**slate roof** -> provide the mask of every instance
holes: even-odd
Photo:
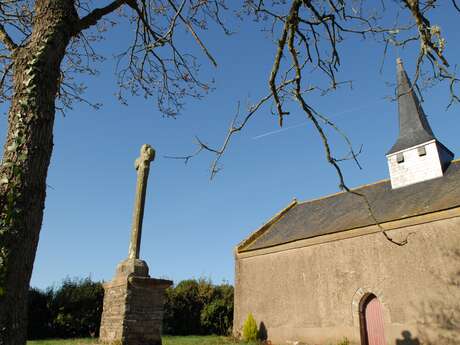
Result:
[[[397,70],[398,88],[397,92],[398,96],[398,107],[400,127],[399,128],[399,136],[396,142],[387,154],[391,154],[429,141],[435,139],[435,137],[429,124],[415,92],[400,59],[397,60]]]
[[[365,200],[361,197],[346,191],[326,197],[305,202],[291,204],[286,210],[281,212],[239,246],[238,250],[241,252],[270,247],[299,240],[343,231],[375,224],[369,213]],[[447,169],[443,177],[438,178],[392,190],[390,180],[386,180],[354,189],[354,191],[365,195],[369,201],[376,219],[381,223],[448,209],[460,206],[460,160],[455,160]]]

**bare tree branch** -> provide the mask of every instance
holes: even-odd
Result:
[[[437,45],[433,40],[434,35],[440,36],[439,28],[431,25],[430,21],[427,18],[423,13],[419,6],[419,0],[402,0],[410,11],[417,25],[420,36],[421,46],[422,52],[427,55],[432,59],[435,59],[432,54],[433,51],[436,56],[440,59],[443,64],[448,67],[449,63],[443,54],[443,42],[441,37]]]
[[[199,37],[194,30],[192,26],[189,21],[188,21],[182,16],[180,12],[175,5],[171,0],[168,0],[168,2],[171,6],[176,12],[179,16],[179,18],[183,21],[187,28],[195,39],[206,55],[215,67],[217,67],[217,63],[213,56],[210,53]]]
[[[95,9],[87,15],[85,17],[81,18],[76,29],[76,34],[96,24],[100,19],[106,15],[111,13],[118,9],[119,7],[128,2],[128,0],[116,0],[104,7]]]
[[[456,0],[451,0],[453,5],[458,12],[460,12],[460,7],[457,3]]]
[[[6,31],[4,26],[0,23],[0,40],[10,51],[14,51],[17,47],[17,45],[8,34]]]

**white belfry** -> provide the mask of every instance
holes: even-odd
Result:
[[[432,131],[414,90],[404,69],[401,59],[397,59],[397,76],[398,82],[397,93],[399,116],[399,136],[396,142],[387,154],[388,163],[390,174],[392,188],[394,189],[435,178],[442,177],[445,170],[452,160],[455,155],[436,139]]]

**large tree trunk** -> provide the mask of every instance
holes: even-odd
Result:
[[[0,345],[24,345],[26,340],[26,319],[27,295],[42,221],[46,190],[46,178],[53,146],[53,126],[55,114],[55,100],[59,85],[60,75],[60,65],[65,53],[66,48],[74,32],[75,24],[78,19],[73,0],[37,0],[35,4],[35,18],[32,35],[26,46],[17,48],[14,54],[14,94],[9,113],[9,125],[2,163],[0,170]]]

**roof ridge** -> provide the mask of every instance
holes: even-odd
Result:
[[[296,206],[282,211],[249,237],[238,249],[236,253],[270,247],[299,240],[345,231],[375,224],[375,220],[370,215],[368,210],[357,197],[346,197],[345,191],[320,198],[300,203]],[[389,180],[382,180],[353,189],[359,191],[364,195],[371,196],[374,215],[380,224],[445,210],[460,206],[460,158],[452,161],[443,177],[438,178],[410,185],[396,191],[389,189]]]
[[[317,198],[307,200],[298,202],[298,205],[314,202],[325,199],[337,196],[338,195],[345,193],[347,193],[347,191],[341,191],[334,193],[330,194]],[[361,189],[382,183],[389,182],[390,180],[391,179],[387,178],[370,183],[361,185],[357,187],[350,189],[350,191],[355,192],[360,189]],[[456,159],[455,159],[450,162],[450,164],[456,164],[460,163],[460,157]]]
[[[346,193],[350,193],[347,191],[341,191],[334,193],[317,198],[308,200],[302,201],[298,203],[299,205],[314,202],[325,199],[337,196],[338,195]],[[372,186],[382,183],[388,182],[391,180],[387,178],[370,183],[358,186],[359,187],[351,188],[350,190],[351,192],[355,192],[361,189]]]

